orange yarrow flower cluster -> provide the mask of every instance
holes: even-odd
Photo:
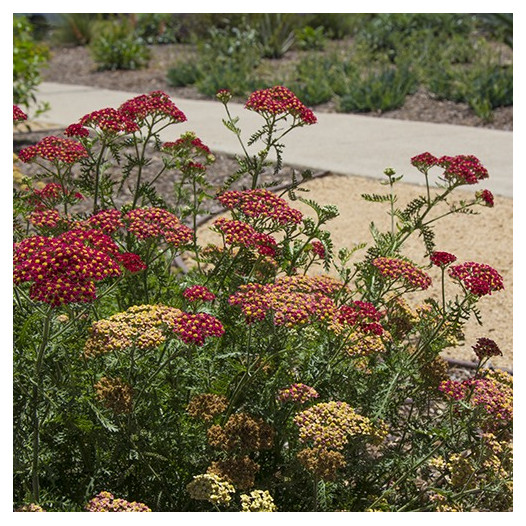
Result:
[[[402,279],[408,287],[425,290],[431,285],[432,281],[428,275],[411,262],[401,259],[386,257],[378,257],[371,262],[373,266],[377,268],[380,273],[383,277],[395,280]]]

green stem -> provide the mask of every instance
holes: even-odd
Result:
[[[32,496],[35,503],[39,503],[40,491],[39,473],[40,439],[40,424],[38,406],[40,402],[41,390],[42,382],[41,373],[44,355],[46,349],[49,341],[50,327],[50,323],[53,310],[50,306],[44,321],[42,337],[35,364],[34,375],[34,383],[32,396],[33,422],[32,478]]]

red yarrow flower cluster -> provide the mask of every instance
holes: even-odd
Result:
[[[37,157],[51,162],[62,163],[70,165],[88,157],[87,151],[83,145],[78,142],[71,139],[66,139],[53,136],[43,137],[37,144],[22,149],[19,153],[19,157],[22,162],[27,163],[34,161]]]
[[[451,180],[465,184],[476,184],[480,181],[489,177],[488,171],[481,163],[478,158],[472,155],[458,155],[453,157],[449,156],[442,156],[439,160],[439,165],[444,168],[444,179]]]
[[[429,169],[439,164],[439,159],[433,155],[428,152],[423,153],[415,156],[411,158],[411,164],[424,173],[427,173]]]
[[[484,202],[486,206],[491,207],[495,206],[494,205],[494,197],[491,191],[490,191],[486,189],[476,193],[476,199],[480,199]]]
[[[139,131],[139,125],[122,112],[113,108],[106,108],[95,111],[84,116],[80,120],[80,125],[90,127],[95,129],[99,129],[104,132],[116,134],[119,133],[131,133]]]
[[[60,203],[63,199],[67,197],[69,201],[80,200],[84,199],[84,196],[78,192],[73,192],[69,191],[58,183],[48,183],[41,189],[35,189],[28,197],[29,204],[34,207],[35,210],[41,211],[53,208]]]
[[[27,116],[17,105],[13,105],[13,123],[16,123],[21,122],[27,120]]]
[[[396,280],[401,278],[409,287],[425,290],[431,285],[432,281],[428,275],[409,261],[395,258],[384,257],[380,257],[372,260],[372,265],[376,267],[382,276]]]
[[[303,404],[311,400],[319,397],[318,392],[314,388],[304,384],[300,383],[295,383],[288,387],[280,390],[277,397],[278,401],[284,403],[288,402],[292,402],[300,404]]]
[[[80,123],[74,123],[65,128],[64,135],[71,137],[84,138],[89,137],[89,130]]]
[[[255,91],[249,97],[244,107],[266,116],[285,116],[289,115],[298,120],[303,124],[311,125],[317,122],[317,119],[313,112],[304,105],[290,89],[279,85],[269,88]]]
[[[433,265],[440,267],[444,267],[452,263],[457,260],[456,256],[447,252],[435,251],[430,256],[430,260]]]
[[[139,272],[146,269],[147,265],[143,262],[140,256],[133,253],[128,252],[124,253],[118,254],[115,257],[122,265],[125,269],[133,273]]]
[[[217,197],[223,206],[231,210],[239,210],[245,215],[251,218],[269,218],[282,225],[292,223],[297,224],[301,222],[302,218],[302,213],[298,210],[291,208],[285,200],[266,189],[260,188],[259,189],[240,191],[228,191]]]
[[[180,110],[177,107],[166,93],[162,91],[154,91],[148,94],[144,94],[126,101],[119,107],[119,111],[128,118],[140,124],[149,117],[158,117],[167,118],[172,123],[181,123],[187,120],[185,114]]]
[[[106,248],[111,248],[113,242],[108,237],[108,240],[97,239],[95,235],[83,236],[84,232],[76,230],[68,232],[56,238],[37,236],[27,238],[14,245],[14,283],[32,282],[29,296],[36,301],[41,301],[53,306],[71,303],[91,302],[97,297],[94,282],[111,277],[119,276],[121,272],[119,265],[114,261]],[[104,236],[96,231],[95,234]],[[86,245],[86,241],[93,241]]]
[[[181,222],[175,215],[164,209],[152,207],[135,209],[125,214],[123,219],[129,232],[133,233],[136,237],[140,239],[159,238],[176,248],[188,244],[193,238],[192,230]]]
[[[502,356],[502,352],[496,343],[496,342],[491,339],[487,338],[478,338],[476,344],[472,348],[479,360],[497,356]]]
[[[468,291],[477,296],[481,296],[490,295],[494,292],[504,289],[502,276],[494,269],[489,265],[473,262],[467,262],[462,264],[450,267],[448,272],[451,278],[458,280]]]
[[[85,508],[89,512],[151,512],[151,509],[143,503],[135,502],[129,502],[124,499],[116,498],[110,493],[106,491],[102,491],[89,501]]]
[[[172,327],[177,336],[184,342],[188,344],[194,344],[198,346],[202,346],[207,338],[212,336],[219,337],[224,334],[224,328],[220,321],[212,315],[205,313],[199,313],[195,314],[187,313],[183,313],[174,319]]]
[[[187,153],[192,153],[195,155],[208,156],[211,152],[208,146],[203,143],[201,139],[191,132],[187,132],[175,141],[163,143],[161,150],[176,154]]]
[[[349,304],[345,304],[339,307],[334,317],[335,327],[348,326],[360,329],[362,332],[375,334],[381,336],[384,331],[383,327],[378,323],[383,314],[377,310],[374,305],[368,302],[358,301],[354,301]]]
[[[216,297],[207,287],[199,285],[194,285],[187,288],[183,291],[183,297],[189,301],[193,302],[196,301],[202,301],[209,302],[214,301]]]
[[[29,219],[32,225],[41,228],[55,228],[60,222],[64,221],[57,209],[46,209],[42,210],[38,209],[30,214]]]

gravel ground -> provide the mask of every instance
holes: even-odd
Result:
[[[496,197],[494,209],[485,209],[477,216],[453,216],[440,223],[436,233],[437,249],[455,253],[461,261],[477,261],[492,265],[503,275],[506,289],[482,300],[480,304],[484,325],[480,327],[472,321],[468,325],[464,344],[443,353],[450,359],[471,362],[474,357],[471,347],[479,336],[490,337],[498,343],[505,356],[493,359],[492,366],[513,369],[513,333],[512,329],[513,311],[513,234],[512,229],[513,199]],[[166,81],[166,71],[179,59],[191,60],[193,51],[188,45],[152,47],[152,58],[148,70],[97,72],[87,50],[81,47],[55,49],[48,68],[42,78],[47,81],[80,84],[140,93],[161,89],[176,98],[205,98],[193,88],[171,88]],[[387,217],[380,205],[367,203],[360,197],[362,193],[380,193],[382,188],[377,181],[359,177],[343,177],[335,174],[321,173],[305,186],[311,191],[310,197],[322,204],[336,204],[341,214],[330,227],[336,249],[370,239],[368,228],[372,220],[380,227],[387,228]],[[402,108],[382,115],[386,117],[473,126],[483,126],[506,130],[513,129],[513,108],[497,110],[493,124],[485,125],[463,104],[436,101],[421,89],[406,101]],[[211,184],[217,186],[236,169],[236,163],[227,156],[219,154],[207,173]],[[15,133],[14,151],[36,141],[47,132],[28,133]],[[424,188],[414,185],[400,184],[398,194],[400,203],[406,202],[420,194]],[[423,252],[421,243],[415,239],[408,244],[407,255],[418,262]],[[173,181],[166,180],[157,187],[169,202],[172,193]],[[201,244],[214,239],[205,223],[199,230]],[[335,110],[333,106],[327,104],[313,109],[318,112]],[[161,160],[155,158],[149,170],[153,171]],[[295,205],[305,213],[312,213],[296,201]],[[21,166],[24,172],[30,174],[33,169],[29,166]],[[285,168],[282,175],[287,178],[291,168]],[[221,210],[216,206],[209,209],[215,214]],[[52,134],[58,134],[60,130],[53,130]]]

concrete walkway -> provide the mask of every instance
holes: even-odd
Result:
[[[512,197],[513,181],[513,132],[441,124],[437,124],[353,115],[317,113],[318,123],[295,130],[285,138],[284,162],[290,165],[318,170],[326,170],[339,174],[380,178],[386,167],[394,168],[397,173],[405,175],[404,182],[422,184],[422,176],[409,162],[412,156],[427,151],[438,156],[445,155],[474,154],[487,168],[491,176],[479,188],[487,188],[497,195]],[[37,94],[38,101],[48,101],[52,109],[42,115],[39,120],[62,127],[78,121],[83,115],[102,108],[114,107],[139,94],[81,86],[50,83],[42,83]],[[173,140],[186,131],[194,131],[213,151],[231,154],[240,153],[240,148],[235,136],[224,127],[221,120],[225,117],[224,108],[220,102],[174,99],[176,106],[186,114],[187,122],[168,128],[161,136],[163,140]],[[231,115],[240,117],[239,125],[246,141],[262,122],[261,117],[237,104],[229,104]]]

